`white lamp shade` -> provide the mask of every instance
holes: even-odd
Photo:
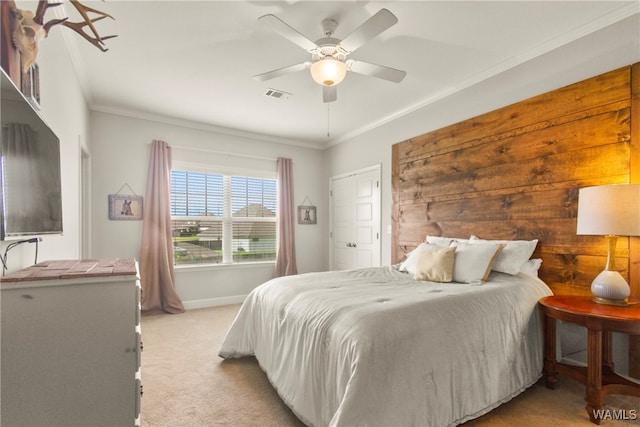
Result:
[[[613,184],[583,188],[579,190],[577,225],[577,235],[604,235],[627,236],[640,236],[640,184]]]
[[[313,79],[319,84],[325,86],[333,86],[339,84],[345,78],[347,71],[345,63],[329,56],[315,62],[311,66],[310,71]]]

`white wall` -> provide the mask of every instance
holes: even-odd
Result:
[[[136,118],[102,112],[92,112],[90,121],[92,145],[91,157],[92,169],[92,257],[139,257],[143,221],[114,221],[108,219],[108,195],[117,193],[125,183],[138,195],[144,196],[151,141],[155,139],[165,140],[171,147],[174,161],[215,163],[225,165],[232,163],[250,169],[258,164],[264,167],[270,163],[275,172],[277,157],[291,157],[293,164],[295,204],[301,204],[307,195],[318,206],[318,226],[296,225],[296,249],[298,272],[326,271],[328,263],[324,230],[328,221],[327,207],[321,203],[328,186],[323,179],[323,165],[322,152],[318,150],[276,143],[244,136],[222,134],[198,125]],[[273,263],[260,266],[236,266],[176,267],[176,290],[188,308],[242,301],[243,296],[256,286],[273,276]],[[131,194],[126,186],[123,194]]]
[[[61,29],[53,28],[50,36],[43,41],[39,50],[38,61],[40,72],[41,115],[60,139],[61,156],[63,221],[64,234],[60,236],[44,236],[38,247],[38,261],[57,259],[76,259],[80,257],[80,197],[79,193],[80,183],[80,172],[81,144],[88,144],[89,111],[77,81],[77,77],[60,34],[55,33]],[[9,273],[33,264],[35,255],[35,244],[25,244],[12,249],[8,255]],[[3,253],[8,243],[0,241],[0,249]],[[30,8],[35,4],[31,2],[22,7]],[[19,8],[22,2],[17,2]]]

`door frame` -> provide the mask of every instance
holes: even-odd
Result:
[[[382,164],[378,163],[378,164],[348,172],[332,176],[329,179],[329,191],[330,195],[329,202],[329,214],[330,218],[329,223],[329,239],[330,243],[329,252],[329,269],[333,271],[335,267],[334,256],[334,245],[333,241],[334,229],[334,204],[332,194],[334,181],[365,173],[377,172],[377,179],[379,183],[378,190],[378,205],[374,207],[376,211],[378,219],[378,227],[377,231],[378,237],[378,253],[379,265],[381,262],[381,240],[382,236],[381,232],[382,222],[381,214],[382,196]]]

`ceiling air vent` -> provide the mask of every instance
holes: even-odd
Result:
[[[271,88],[269,88],[264,94],[265,96],[274,98],[279,99],[288,99],[291,95],[290,93],[275,89]]]

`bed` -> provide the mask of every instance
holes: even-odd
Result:
[[[458,424],[479,416],[517,395],[538,379],[542,369],[542,337],[536,305],[539,298],[550,293],[588,295],[590,283],[605,264],[607,250],[604,240],[595,236],[576,236],[577,189],[585,186],[638,181],[640,127],[629,119],[640,107],[640,64],[634,64],[392,145],[391,175],[392,205],[391,266],[340,272],[313,273],[275,279],[257,287],[245,301],[218,354],[226,358],[254,355],[285,403],[308,425],[420,425],[445,426]],[[457,238],[456,257],[464,253],[463,244],[478,244],[472,233],[485,239],[508,239],[487,242],[504,245],[501,255],[509,253],[507,242],[538,240],[530,259],[518,268],[495,261],[484,281],[467,280],[465,272],[475,271],[477,258],[455,263],[459,270],[451,282],[417,279],[407,264],[425,243],[448,247]],[[640,251],[640,237],[619,239],[616,263],[632,285],[632,296],[640,297],[640,264],[631,262]],[[454,236],[442,243],[434,236]]]
[[[512,274],[485,270],[483,278],[469,276],[468,266],[459,255],[457,281],[439,282],[415,279],[420,265],[406,267],[413,257],[401,265],[329,272],[310,273],[273,279],[255,289],[244,302],[219,351],[222,358],[254,356],[283,400],[304,423],[311,426],[412,426],[441,426],[456,425],[483,414],[520,393],[539,379],[542,371],[542,330],[536,304],[541,297],[551,294],[550,289],[534,275],[522,273]],[[412,253],[417,255],[445,247],[424,243]],[[463,251],[460,244],[453,250]],[[477,244],[474,250],[486,246]]]

